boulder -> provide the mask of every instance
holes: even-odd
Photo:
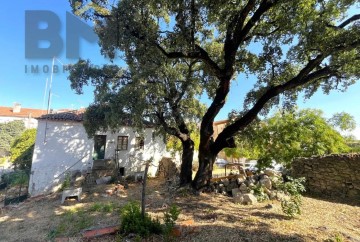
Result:
[[[241,194],[239,193],[235,195],[234,200],[235,203],[245,204],[246,205],[251,205],[257,203],[257,201],[256,197],[252,194],[249,193],[245,194]]]
[[[243,204],[249,205],[257,203],[257,199],[254,195],[249,193],[250,194],[243,194]]]
[[[231,193],[232,191],[232,195],[234,198],[237,194],[241,193],[239,189],[240,188],[236,188],[232,189]]]
[[[229,180],[227,179],[222,179],[221,182],[225,185],[223,186],[228,186],[229,184]]]
[[[239,190],[243,193],[247,193],[248,189],[245,183],[242,183],[239,188]]]
[[[260,181],[260,184],[264,186],[268,189],[271,189],[272,187],[272,183],[269,177],[265,175]]]
[[[269,177],[271,177],[278,176],[278,175],[275,171],[270,169],[266,169],[264,172],[264,174],[265,174]]]

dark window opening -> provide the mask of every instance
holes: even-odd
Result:
[[[136,137],[135,149],[143,150],[144,148],[144,138],[142,137]]]
[[[118,136],[117,150],[127,150],[128,148],[128,136]]]
[[[106,139],[106,135],[95,135],[94,140],[94,149],[93,158],[94,160],[103,159],[105,158]]]
[[[120,167],[119,170],[119,175],[121,176],[125,176],[125,167]]]

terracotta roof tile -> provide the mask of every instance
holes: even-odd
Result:
[[[37,118],[46,113],[46,110],[37,109],[25,108],[21,108],[20,112],[13,112],[13,107],[8,107],[0,106],[0,116],[7,117],[11,117],[26,118],[30,117],[35,118]]]
[[[85,110],[86,109],[79,109],[81,110],[77,110],[66,112],[62,112],[58,113],[48,114],[43,115],[37,119],[45,120],[64,121],[69,121],[82,122],[83,120],[83,114]]]

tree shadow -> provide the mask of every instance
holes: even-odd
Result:
[[[244,228],[236,226],[239,223],[241,223],[241,220],[235,222],[233,227],[229,227],[216,225],[202,225],[193,227],[194,232],[188,234],[184,237],[179,240],[182,241],[222,241],[226,242],[239,241],[253,242],[264,241],[283,241],[302,242],[306,240],[300,235],[295,233],[290,235],[278,233],[271,230],[267,224],[262,223],[255,227],[250,225]],[[197,232],[201,231],[201,233]]]
[[[323,194],[311,193],[307,193],[303,195],[310,198],[311,198],[328,202],[345,204],[348,205],[360,207],[360,198],[355,198],[343,197],[337,196],[339,197],[333,197],[327,196]]]

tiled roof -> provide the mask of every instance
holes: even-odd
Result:
[[[2,107],[4,106],[0,107],[0,117],[11,117],[26,118],[30,117],[35,118],[37,118],[46,113],[46,110],[36,109],[26,108],[22,108],[21,107],[20,112],[13,112],[13,107]]]
[[[84,115],[85,109],[78,109],[80,110],[75,110],[67,112],[56,113],[43,115],[37,119],[41,120],[62,121],[79,122],[85,121],[84,120]],[[125,118],[122,120],[118,122],[122,122],[122,125],[131,127],[134,125],[133,124],[130,118]],[[148,121],[144,120],[144,126],[148,128],[154,127],[154,124]]]
[[[44,120],[63,121],[70,121],[81,122],[83,121],[83,117],[84,109],[79,109],[81,110],[77,110],[66,112],[62,112],[58,113],[48,114],[43,115],[37,119]]]

